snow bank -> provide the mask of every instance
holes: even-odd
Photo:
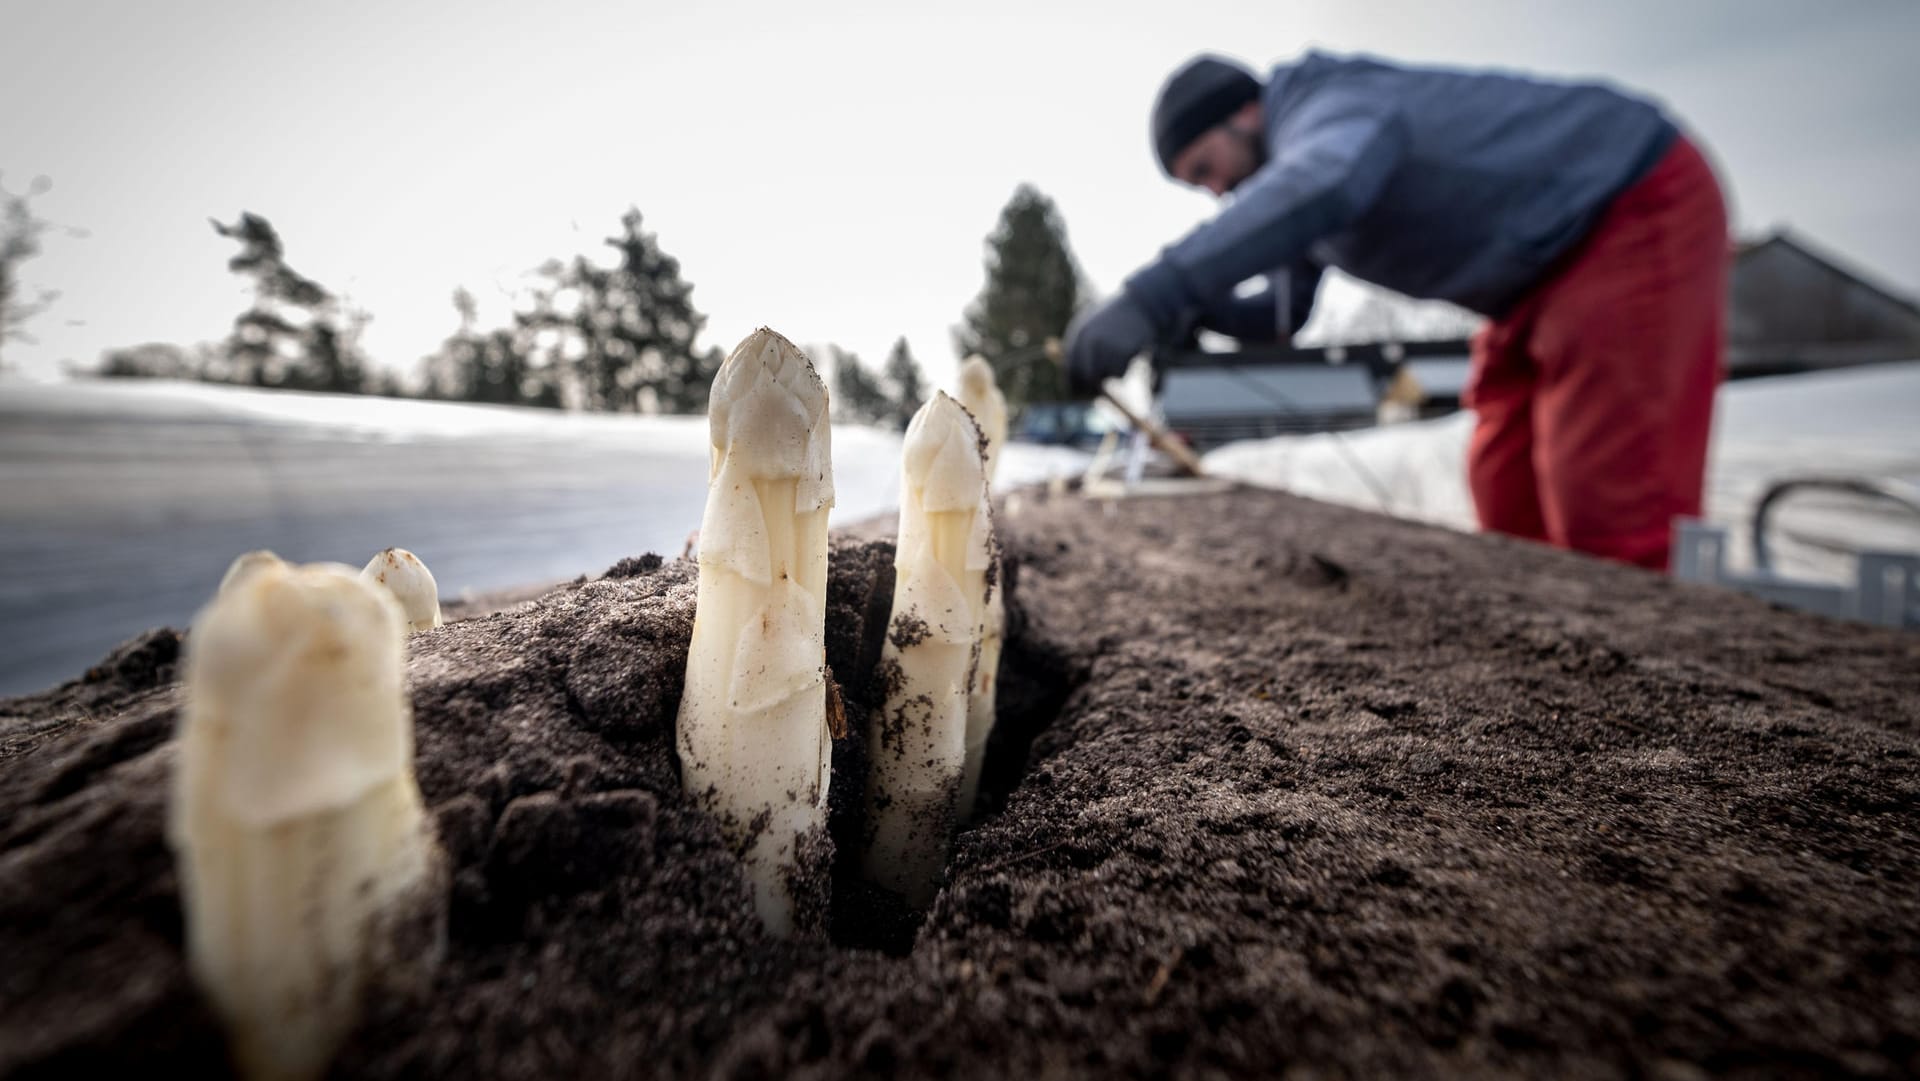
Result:
[[[1729,383],[1720,390],[1708,480],[1706,517],[1734,530],[1733,564],[1751,563],[1750,516],[1759,497],[1775,479],[1812,474],[1859,476],[1920,485],[1920,362]],[[1433,420],[1345,433],[1290,436],[1225,445],[1204,457],[1209,472],[1250,483],[1463,530],[1477,528],[1465,477],[1466,448],[1474,420],[1469,412]],[[1777,568],[1802,576],[1838,580],[1851,574],[1852,558],[1834,549],[1878,548],[1920,551],[1920,517],[1855,497],[1810,495],[1786,502],[1776,517]]]
[[[0,395],[0,560],[0,633],[17,647],[0,661],[0,695],[33,690],[79,671],[125,637],[156,625],[182,626],[211,593],[233,555],[265,547],[291,560],[361,562],[395,544],[415,552],[432,567],[444,598],[600,572],[622,557],[651,551],[676,556],[700,522],[708,479],[706,418],[570,414],[546,410],[255,390],[187,383],[99,381],[60,384],[8,383]],[[835,425],[835,526],[888,512],[898,504],[900,433],[870,427]],[[1013,443],[1005,449],[995,486],[1003,489],[1085,470],[1085,453]]]

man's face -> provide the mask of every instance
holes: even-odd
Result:
[[[1264,156],[1260,141],[1258,104],[1249,104],[1245,109],[1197,138],[1176,156],[1173,162],[1173,173],[1176,179],[1195,187],[1203,188],[1218,197],[1234,189],[1261,166]]]

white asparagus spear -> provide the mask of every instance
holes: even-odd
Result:
[[[999,545],[997,535],[991,541],[992,583],[984,613],[979,660],[970,686],[964,770],[958,805],[962,821],[971,817],[975,807],[986,745],[995,723],[997,699],[997,679],[1004,638],[1004,592],[1000,585]],[[960,400],[979,426],[983,443],[983,463],[986,485],[991,489],[1000,451],[1007,438],[1007,413],[1004,397],[995,383],[993,369],[982,357],[972,356],[960,369]]]
[[[1007,410],[1004,397],[996,383],[992,367],[985,359],[976,355],[968,358],[961,366],[959,400],[972,416],[985,441],[984,468],[987,482],[990,486],[996,474],[999,452],[1006,442],[1008,430]]]
[[[896,553],[896,589],[880,666],[889,687],[869,739],[870,769],[863,871],[869,879],[902,895],[911,905],[926,906],[937,890],[955,821],[964,770],[968,699],[985,608],[991,547],[978,428],[957,401],[940,392],[914,415],[903,444],[900,524]]]
[[[827,390],[809,360],[788,339],[763,327],[739,343],[716,376],[709,405],[711,449],[710,488],[699,537],[697,610],[677,726],[684,790],[714,816],[743,862],[761,920],[774,935],[812,929],[824,912],[825,868],[802,865],[831,854],[824,837],[832,749],[826,716],[824,633],[828,542],[827,525],[833,494]]]
[[[224,587],[195,620],[187,648],[186,691],[167,832],[178,859],[190,969],[225,1024],[236,1065],[254,1081],[304,1081],[321,1076],[372,989],[415,990],[429,978],[444,939],[445,869],[414,779],[411,711],[403,687],[404,630],[398,605],[389,595],[337,563],[296,566],[260,559]]]
[[[385,586],[401,605],[409,631],[416,632],[442,626],[442,616],[438,602],[437,583],[426,565],[411,551],[400,548],[388,548],[375,555],[361,571],[362,579]]]

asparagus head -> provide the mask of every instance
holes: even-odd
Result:
[[[965,765],[969,691],[982,631],[992,547],[978,428],[957,401],[940,392],[912,418],[903,446],[900,524],[895,558],[896,588],[880,669],[887,684],[884,705],[868,740],[870,760],[864,871],[871,880],[902,895],[911,904],[924,907],[937,891],[956,818]]]
[[[413,773],[412,718],[403,685],[404,630],[393,598],[338,564],[291,566],[276,560],[255,565],[226,585],[195,620],[187,649],[186,690],[168,829],[179,867],[190,970],[225,1025],[236,1064],[248,1078],[301,1081],[319,1076],[359,1015],[369,990],[418,988],[440,953],[445,914],[444,864],[425,816]]]
[[[710,488],[699,537],[697,607],[677,728],[683,784],[692,799],[716,816],[725,837],[742,859],[758,913],[771,933],[784,935],[816,925],[824,914],[824,866],[810,866],[830,854],[825,838],[831,747],[827,724],[824,645],[828,517],[833,501],[827,390],[807,357],[786,338],[763,327],[739,344],[718,371],[710,398]]]
[[[1007,410],[1004,397],[996,384],[992,366],[983,358],[977,355],[968,358],[960,368],[960,402],[973,417],[985,441],[984,466],[987,483],[991,484],[995,476],[999,452],[1006,442],[1008,429]]]
[[[381,585],[391,593],[401,606],[409,631],[418,632],[443,625],[438,601],[437,583],[425,564],[410,551],[400,548],[388,548],[375,555],[361,572],[361,578]]]
[[[995,722],[997,701],[997,676],[1003,645],[1005,618],[1003,588],[991,589],[983,621],[980,653],[970,689],[964,770],[958,808],[963,820],[973,813],[986,746]],[[960,373],[960,399],[981,430],[986,483],[991,487],[1000,450],[1007,439],[1007,412],[1004,397],[995,382],[993,369],[982,357],[972,356],[962,365]],[[999,586],[998,547],[996,536],[993,550],[995,586]]]
[[[235,583],[258,570],[267,567],[284,567],[285,563],[272,551],[261,549],[244,553],[232,561],[219,586],[219,591],[223,591]]]

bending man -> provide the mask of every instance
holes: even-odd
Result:
[[[1066,363],[1075,387],[1089,391],[1154,344],[1180,341],[1199,326],[1250,341],[1276,341],[1304,325],[1323,270],[1329,266],[1412,297],[1444,299],[1489,317],[1477,336],[1465,399],[1478,415],[1469,454],[1469,481],[1482,527],[1659,570],[1667,565],[1673,516],[1699,514],[1714,392],[1723,372],[1728,236],[1722,192],[1701,152],[1655,106],[1605,86],[1402,66],[1310,53],[1259,78],[1218,56],[1196,57],[1170,76],[1153,108],[1154,149],[1168,176],[1226,199],[1222,210],[1128,279],[1121,294],[1077,317],[1066,338]],[[1268,288],[1237,297],[1238,286],[1263,275]]]

